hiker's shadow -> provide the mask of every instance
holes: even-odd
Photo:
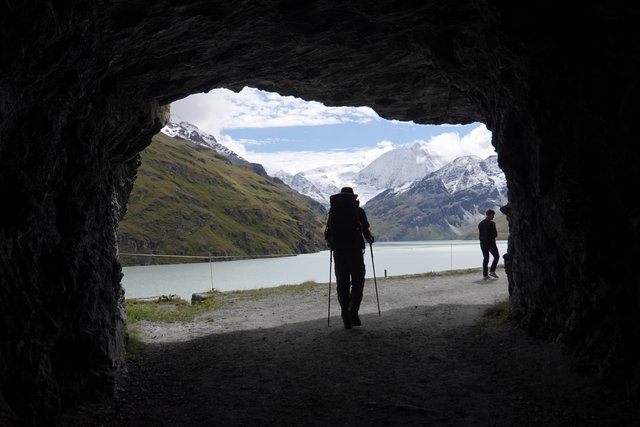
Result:
[[[481,285],[485,285],[494,283],[497,279],[478,279],[480,280],[472,281],[472,283]]]

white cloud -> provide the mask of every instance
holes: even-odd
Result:
[[[173,121],[187,120],[204,131],[214,135],[218,141],[249,161],[261,163],[271,174],[279,170],[295,173],[320,167],[360,164],[364,167],[384,153],[397,147],[397,143],[389,140],[380,141],[374,147],[316,151],[257,152],[255,146],[269,144],[275,140],[235,140],[225,133],[223,129],[307,126],[348,123],[368,123],[381,119],[375,111],[368,107],[328,107],[319,102],[262,91],[254,88],[245,87],[237,93],[227,89],[214,89],[207,93],[193,95],[171,104]],[[475,155],[484,158],[495,153],[491,143],[491,132],[482,124],[463,136],[456,132],[445,132],[427,139],[413,141],[424,145],[443,165],[463,155]],[[412,122],[402,122],[393,120],[386,122],[396,125],[422,126]]]
[[[207,93],[195,94],[171,104],[172,116],[173,121],[187,120],[217,138],[221,137],[223,129],[274,127],[307,126],[345,123],[349,122],[366,123],[380,117],[370,107],[328,107],[318,101],[307,101],[290,96],[282,96],[276,93],[265,92],[254,88],[245,87],[237,93],[227,89],[214,89]]]
[[[317,151],[296,151],[258,152],[251,150],[252,146],[268,144],[268,140],[263,141],[251,140],[235,140],[227,135],[222,135],[218,141],[249,161],[262,164],[270,175],[281,170],[292,174],[321,167],[343,167],[347,165],[357,165],[362,168],[369,164],[381,155],[398,147],[394,142],[387,140],[380,141],[373,147],[352,148]],[[434,155],[441,164],[445,164],[460,156],[471,155],[476,155],[482,158],[495,154],[494,148],[491,144],[491,133],[483,123],[463,136],[455,132],[442,133],[433,137],[426,141],[415,141],[427,147],[428,151]]]
[[[216,138],[218,142],[225,146],[234,152],[238,155],[250,161],[248,154],[246,146],[253,145],[254,141],[242,140],[235,140],[227,135],[223,135]]]
[[[458,157],[468,155],[476,155],[482,158],[495,154],[494,148],[491,144],[491,133],[484,124],[481,124],[462,137],[456,132],[449,132],[440,134],[433,137],[426,141],[417,141],[425,145],[430,152],[439,157],[443,164],[447,163]]]
[[[374,147],[354,149],[319,151],[284,151],[268,153],[245,151],[243,157],[250,161],[260,163],[263,165],[269,174],[282,170],[292,174],[322,167],[344,167],[348,165],[357,165],[359,170],[367,165],[384,153],[395,148],[391,142],[387,141],[383,141]]]

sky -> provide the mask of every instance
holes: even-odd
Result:
[[[195,94],[171,104],[171,120],[175,122],[187,121],[215,137],[218,141],[249,161],[261,163],[270,175],[281,169],[293,174],[321,166],[361,163],[365,166],[382,154],[395,148],[416,143],[424,144],[433,155],[445,163],[464,155],[475,155],[485,158],[496,153],[491,145],[491,133],[482,123],[438,125],[424,125],[381,118],[372,108],[365,106],[328,107],[319,102],[264,91],[254,88],[245,87],[239,92],[223,89],[215,89],[205,93]]]

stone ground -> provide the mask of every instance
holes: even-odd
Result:
[[[487,325],[482,316],[487,307],[507,297],[504,273],[498,280],[482,281],[477,273],[453,276],[378,279],[381,315],[377,311],[373,281],[367,283],[361,318],[364,326],[343,330],[333,288],[331,325],[327,326],[327,285],[289,295],[280,295],[254,301],[242,301],[184,324],[139,324],[141,336],[148,345],[141,358],[131,363],[120,380],[115,400],[82,407],[67,415],[64,424],[70,426],[431,426],[640,426],[639,404],[619,390],[607,385],[586,372],[579,372],[563,346],[529,338],[511,324]]]

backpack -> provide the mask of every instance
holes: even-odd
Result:
[[[356,195],[345,193],[339,193],[330,196],[330,206],[325,234],[325,239],[330,249],[336,249],[359,248],[363,245],[362,228],[360,223],[359,202]]]

